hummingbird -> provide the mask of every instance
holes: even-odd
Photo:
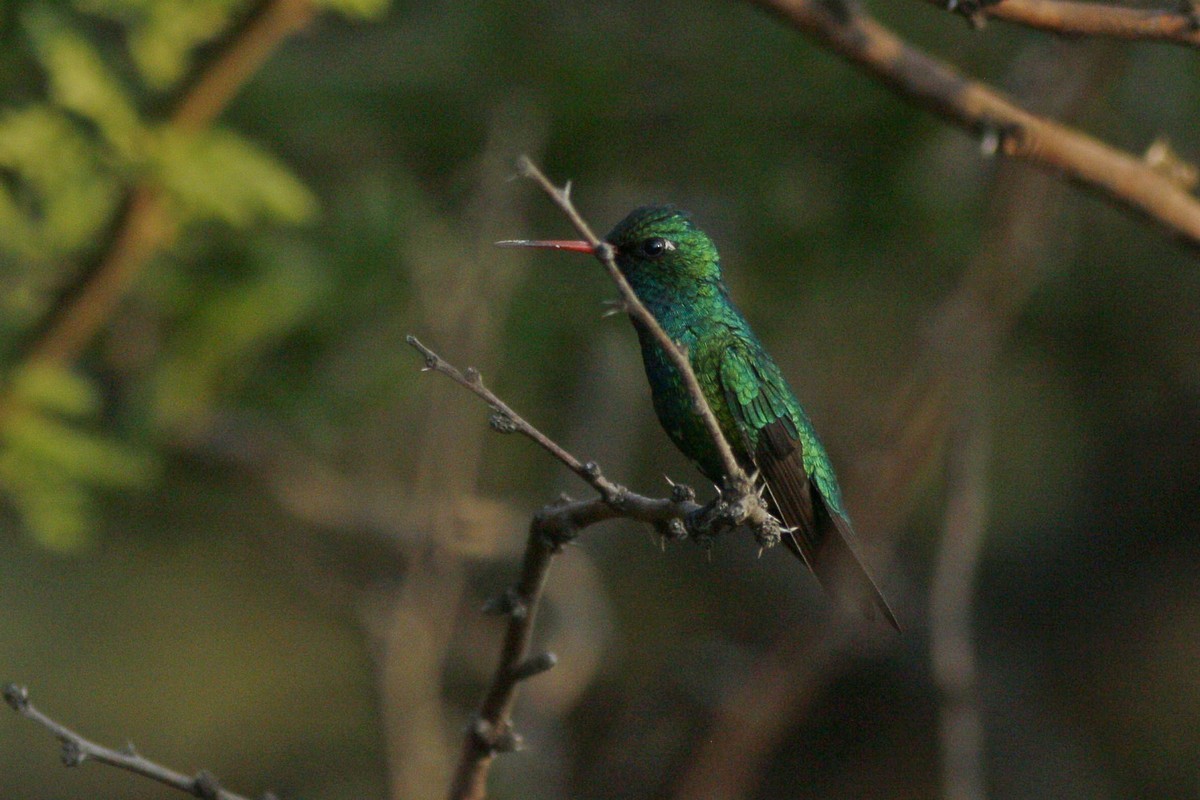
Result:
[[[778,367],[731,298],[723,278],[717,247],[688,213],[668,204],[635,208],[604,238],[614,249],[615,263],[643,304],[672,340],[684,349],[708,403],[740,466],[763,482],[768,510],[783,523],[783,543],[813,572],[826,591],[842,604],[858,607],[871,619],[878,614],[899,631],[895,616],[856,551],[855,536],[830,459],[809,418]],[[676,367],[646,326],[633,317],[657,418],[670,439],[706,478],[721,487],[725,479],[722,459]],[[595,248],[586,241],[516,240],[497,244],[595,254]]]

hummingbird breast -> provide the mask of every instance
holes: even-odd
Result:
[[[681,374],[650,332],[635,321],[655,413],[668,436],[708,479],[718,484],[722,483],[724,469],[719,453],[688,390]],[[723,352],[737,335],[735,327],[719,318],[669,314],[655,315],[670,338],[684,348],[707,402],[739,461],[748,466],[749,456],[743,434],[738,428],[720,382],[720,365]]]

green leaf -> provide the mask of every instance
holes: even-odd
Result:
[[[90,241],[109,219],[118,197],[117,180],[103,164],[95,146],[62,111],[48,105],[32,105],[0,113],[0,165],[13,177],[10,184],[0,184],[0,246],[25,259],[48,260],[80,247]]]
[[[317,206],[315,198],[304,185],[270,154],[237,134],[222,128],[189,135],[165,128],[157,132],[154,157],[160,180],[185,215],[195,219],[216,218],[238,227],[244,227],[263,219],[298,223],[312,216]]]
[[[5,431],[6,445],[51,469],[64,480],[82,484],[114,488],[129,488],[143,483],[151,473],[151,462],[149,458],[97,433],[86,431],[57,419],[36,413],[16,413]]]
[[[99,404],[98,394],[91,384],[61,367],[24,367],[13,376],[0,434],[0,486],[32,535],[46,546],[59,550],[74,550],[90,541],[92,498],[97,489],[127,489],[144,484],[157,468],[153,458],[85,425],[87,420],[95,415]]]
[[[82,0],[77,4],[81,10],[117,21],[127,28],[126,40],[131,58],[148,86],[160,90],[168,89],[182,78],[191,64],[193,52],[197,46],[213,38],[225,29],[233,12],[245,5],[244,0],[192,0],[182,3],[177,0]]]
[[[67,553],[78,551],[91,543],[91,499],[86,491],[55,474],[52,470],[12,449],[0,450],[0,483],[7,489],[10,501],[22,520],[25,528],[36,541],[51,550]]]
[[[11,378],[11,394],[15,403],[21,407],[29,407],[77,418],[92,414],[97,410],[99,402],[98,394],[92,384],[69,370],[54,366],[32,364],[19,369]]]
[[[137,111],[127,92],[110,72],[100,55],[90,43],[73,29],[62,16],[43,5],[29,7],[22,16],[22,21],[49,79],[52,97],[57,104],[94,122],[107,140],[125,160],[135,160],[142,128]]]

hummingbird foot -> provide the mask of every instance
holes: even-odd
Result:
[[[689,537],[688,531],[685,523],[683,519],[679,517],[674,517],[663,522],[655,523],[655,529],[659,535],[660,547],[665,550],[665,546],[668,541],[681,541]]]
[[[766,514],[762,521],[753,525],[752,530],[755,538],[760,548],[759,552],[760,556],[763,550],[776,546],[781,542],[784,529],[780,521],[770,514]]]

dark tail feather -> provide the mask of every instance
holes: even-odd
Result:
[[[861,609],[870,620],[879,614],[898,632],[900,627],[894,614],[855,550],[853,532],[847,519],[831,511],[805,471],[798,443],[788,435],[783,423],[777,422],[764,428],[755,461],[766,481],[772,510],[792,531],[784,535],[784,543],[811,569],[827,592],[840,603]]]
[[[895,615],[855,549],[853,532],[845,519],[829,511],[818,493],[814,491],[815,521],[819,532],[816,538],[820,543],[809,566],[827,592],[840,603],[859,608],[866,617],[873,620],[881,616],[897,632],[902,631]],[[798,547],[792,546],[793,553],[804,558]],[[784,539],[791,546],[790,536]]]

